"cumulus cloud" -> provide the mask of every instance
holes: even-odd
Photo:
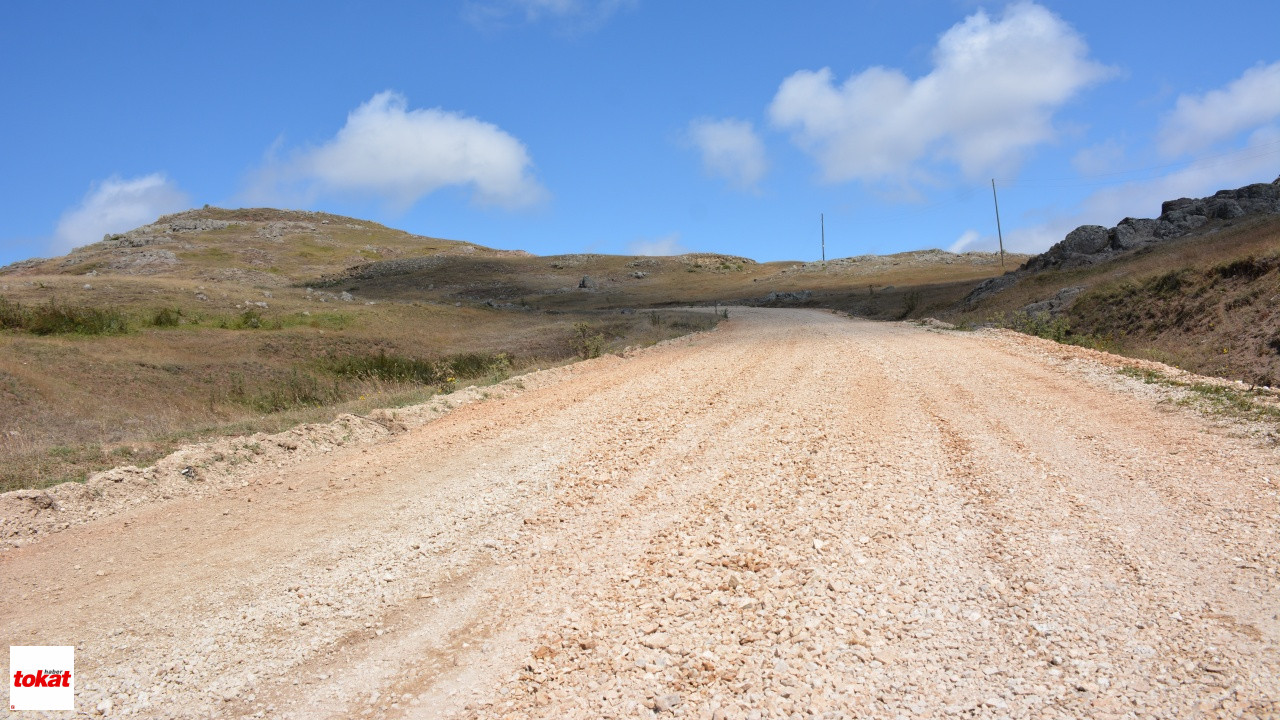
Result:
[[[638,5],[638,0],[475,0],[464,5],[463,15],[466,20],[483,29],[499,28],[518,22],[536,23],[545,20],[553,21],[568,29],[586,31],[597,29],[619,12],[632,9]]]
[[[782,82],[770,106],[769,117],[776,126],[791,130],[793,141],[819,164],[824,181],[910,182],[934,175],[942,165],[952,164],[970,179],[1012,169],[1029,149],[1054,139],[1053,113],[1079,92],[1107,76],[1111,70],[1091,59],[1084,39],[1068,24],[1040,5],[1025,2],[1010,5],[997,20],[980,11],[944,32],[933,51],[933,70],[914,80],[895,68],[871,67],[838,84],[831,68],[798,71]]]
[[[690,251],[681,242],[681,236],[678,231],[661,237],[649,239],[639,239],[630,243],[628,247],[628,253],[632,255],[655,256],[670,256],[683,254]]]
[[[1225,86],[1200,95],[1182,95],[1177,99],[1174,109],[1163,119],[1158,135],[1158,146],[1165,155],[1174,156],[1203,150],[1219,142],[1233,138],[1242,132],[1256,129],[1280,118],[1280,60],[1270,65],[1259,65],[1251,68]]]
[[[766,173],[768,167],[763,144],[751,123],[745,120],[700,118],[691,122],[688,129],[688,136],[693,145],[700,151],[704,168],[710,174],[724,178],[739,189],[753,190]]]
[[[114,176],[93,184],[88,192],[77,205],[67,210],[59,219],[49,249],[63,254],[73,248],[102,240],[105,234],[123,232],[150,223],[162,215],[190,207],[190,198],[162,173],[155,173],[129,179]]]
[[[544,199],[547,193],[532,175],[532,161],[523,143],[494,124],[442,109],[408,109],[405,96],[388,90],[377,94],[350,113],[345,124],[332,139],[317,147],[299,150],[284,160],[270,160],[253,178],[247,195],[253,200],[273,202],[283,198],[301,197],[305,203],[320,195],[358,195],[379,197],[405,208],[427,195],[449,186],[470,187],[477,203],[511,208],[533,205]]]

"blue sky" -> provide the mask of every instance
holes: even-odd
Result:
[[[1280,176],[1280,2],[1241,2],[1213,12],[1193,3],[1059,1],[996,3],[920,0],[766,3],[629,0],[474,0],[365,6],[343,2],[16,2],[0,9],[0,160],[0,263],[56,254],[175,210],[202,205],[304,207],[371,219],[408,231],[539,253],[718,251],[767,260],[817,258],[819,213],[825,213],[828,258],[925,248],[994,249],[995,233],[989,182],[996,177],[1008,248],[1041,251],[1075,225],[1159,214],[1158,202]]]

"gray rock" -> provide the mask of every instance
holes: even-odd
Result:
[[[1198,201],[1190,198],[1178,198],[1180,199],[1171,200],[1163,202],[1161,208],[1161,215],[1163,216],[1180,210],[1184,210],[1194,205]]]
[[[1083,225],[1070,232],[1060,243],[1053,247],[1060,249],[1060,254],[1079,254],[1088,255],[1100,252],[1107,248],[1109,241],[1107,228],[1097,225]]]
[[[1209,221],[1208,217],[1202,214],[1186,214],[1180,209],[1158,219],[1155,231],[1155,235],[1160,238],[1165,239],[1180,237],[1203,225]]]
[[[165,249],[147,249],[134,252],[127,252],[114,258],[108,263],[107,268],[124,274],[150,274],[162,271],[179,264],[178,258],[172,251]]]
[[[1228,199],[1216,199],[1210,203],[1208,209],[1208,217],[1219,219],[1232,219],[1243,216],[1247,213],[1244,210],[1236,200],[1227,198]]]
[[[1109,234],[1111,248],[1120,251],[1129,250],[1151,244],[1156,240],[1155,233],[1157,221],[1150,219],[1124,218]]]
[[[1013,285],[1020,279],[1021,275],[1016,272],[1010,272],[1003,275],[987,279],[974,288],[965,298],[963,302],[966,307],[972,307],[988,297],[995,295]]]
[[[584,275],[580,281],[578,288],[581,289],[596,289],[598,283],[588,276]]]
[[[196,219],[183,218],[174,220],[169,223],[169,229],[173,232],[197,232],[221,229],[228,227],[233,223],[226,221],[200,218]]]
[[[1052,318],[1056,317],[1066,310],[1074,300],[1085,288],[1078,286],[1073,286],[1061,290],[1053,296],[1045,300],[1023,306],[1022,311],[1030,315]]]

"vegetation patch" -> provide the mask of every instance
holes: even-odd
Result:
[[[576,322],[569,339],[569,346],[580,359],[592,359],[600,356],[605,344],[605,337],[603,333],[596,331],[588,322]]]
[[[1117,371],[1122,375],[1138,379],[1147,384],[1162,386],[1183,391],[1183,397],[1176,402],[1180,404],[1195,407],[1210,414],[1221,415],[1252,421],[1280,422],[1280,409],[1272,393],[1254,388],[1237,388],[1226,385],[1194,381],[1187,382],[1172,378],[1158,372],[1132,366],[1124,366]]]
[[[309,373],[294,369],[278,381],[251,395],[244,396],[244,402],[260,412],[271,413],[303,407],[321,406],[339,402],[343,396],[341,384],[336,379],[331,382],[322,381]]]
[[[38,335],[71,334],[98,335],[127,333],[129,328],[128,317],[119,309],[67,304],[52,300],[42,305],[26,306],[0,297],[0,329],[12,329],[25,331]]]
[[[511,357],[505,353],[461,353],[434,360],[426,360],[381,352],[376,355],[352,355],[328,358],[320,363],[324,369],[340,377],[389,383],[428,385],[445,385],[455,382],[460,378],[475,378],[505,375],[511,369]]]
[[[154,312],[149,323],[156,327],[177,327],[181,322],[183,311],[174,308],[162,308]]]
[[[1112,345],[1111,341],[1107,338],[1088,333],[1081,332],[1073,328],[1070,319],[1064,316],[1051,317],[1043,313],[1016,312],[1008,316],[1000,325],[1008,329],[1061,343],[1102,350],[1108,350]]]

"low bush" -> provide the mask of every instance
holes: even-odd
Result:
[[[19,303],[0,298],[0,328],[22,330],[39,335],[64,334],[122,334],[128,332],[128,317],[118,309],[66,304],[53,301],[43,305],[25,307]]]
[[[603,334],[595,331],[588,322],[576,322],[569,340],[570,348],[582,359],[589,359],[599,357],[605,344],[605,338]]]
[[[1110,345],[1105,339],[1092,335],[1075,331],[1067,317],[1063,316],[1051,317],[1043,313],[1031,314],[1019,311],[1008,317],[1002,325],[1009,329],[1062,343],[1097,349],[1105,349]]]
[[[179,325],[181,321],[181,311],[173,308],[161,308],[152,315],[150,322],[151,325],[157,327],[175,327]]]
[[[323,368],[339,376],[357,379],[396,383],[431,385],[447,384],[459,378],[473,378],[500,375],[509,370],[511,365],[510,356],[505,353],[464,353],[433,360],[425,360],[380,352],[376,355],[356,355],[330,358],[322,362]]]

